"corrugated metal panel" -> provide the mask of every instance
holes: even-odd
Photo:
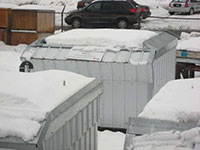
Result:
[[[175,77],[175,67],[176,61],[175,48],[173,49],[164,55],[160,57],[159,58],[154,60],[153,64],[154,76],[154,89],[153,94],[156,94],[162,86],[163,86],[169,81],[174,79]]]
[[[109,62],[126,63],[130,61],[134,64],[136,65],[139,64],[145,64],[149,62],[149,52],[130,51],[126,50],[116,51],[110,51],[110,50],[103,52],[92,53],[92,55],[91,56],[91,52],[87,52],[83,51],[84,52],[78,51],[76,51],[77,52],[72,54],[72,51],[75,51],[75,50],[68,48],[62,48],[64,49],[58,48],[52,48],[48,47],[50,48],[37,48],[36,52],[33,54],[32,58],[35,59],[46,59],[55,60],[53,59],[60,60],[67,60],[65,59],[74,60],[84,60],[84,61],[88,60],[88,61],[92,60],[94,61],[93,55],[100,59],[100,61],[105,62]]]
[[[58,49],[59,53],[56,58],[56,59],[61,60],[66,60],[67,58],[67,54],[69,53],[70,49],[62,48],[64,49],[59,48],[61,49]]]
[[[33,54],[32,58],[42,59],[47,57],[45,56],[47,56],[49,52],[49,48],[38,48],[38,50]]]
[[[117,52],[111,51],[106,51],[103,58],[103,62],[114,62],[117,54]]]
[[[129,51],[120,51],[118,54],[118,56],[116,60],[116,62],[118,62],[121,63],[119,62],[123,63],[128,62],[130,55],[131,52]]]
[[[131,55],[130,59],[129,60],[132,65],[146,65],[150,60],[149,61],[150,57],[149,59],[150,53],[151,52],[133,52]]]
[[[43,149],[46,150],[96,150],[97,148],[96,143],[97,127],[98,111],[99,99],[95,99],[92,103],[89,103],[84,109],[79,111],[73,118],[68,121],[54,133],[43,141]]]

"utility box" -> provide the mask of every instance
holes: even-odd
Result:
[[[9,41],[10,37],[9,39],[10,33],[8,29],[0,29],[0,41],[2,41],[7,44],[9,43]]]
[[[21,43],[26,44],[30,44],[40,38],[49,36],[50,35],[54,33],[39,33],[32,31],[27,31],[21,30],[23,31],[17,30],[12,30],[11,33],[11,45],[17,45]]]
[[[0,28],[8,28],[9,24],[10,16],[11,9],[9,8],[1,8],[1,5],[0,7],[0,16],[1,20],[0,23]]]
[[[7,44],[10,44],[10,38],[11,22],[11,9],[17,6],[13,4],[1,3],[0,8],[0,41],[2,41]]]
[[[11,20],[11,8],[16,7],[16,5],[11,4],[1,3],[0,8],[0,28],[7,28],[7,30],[10,26],[11,21],[10,23]]]
[[[149,31],[137,30],[129,30],[97,29],[95,30],[79,29],[65,32],[68,35],[61,34],[61,37],[53,35],[57,37],[51,41],[56,43],[48,43],[48,38],[43,40],[38,41],[29,46],[24,52],[21,57],[22,61],[28,61],[33,64],[33,71],[36,71],[52,69],[67,70],[81,74],[90,77],[94,77],[102,81],[104,92],[101,97],[100,108],[100,120],[99,125],[100,127],[121,128],[127,128],[129,117],[136,117],[143,109],[146,104],[161,87],[170,80],[175,79],[176,50],[177,40],[175,37],[165,32],[159,33]],[[113,47],[110,50],[108,46],[103,47],[102,44],[107,45],[110,40]],[[100,47],[90,46],[96,42],[100,44]],[[62,38],[67,40],[65,42],[56,44],[57,42],[61,42]],[[154,36],[145,39],[149,33]],[[137,46],[138,41],[142,45],[139,49]],[[123,45],[116,51],[116,47],[121,44]],[[129,45],[130,49],[125,47],[125,44]],[[87,41],[90,37],[92,41]],[[67,39],[68,36],[73,38]],[[72,43],[65,44],[70,41]],[[82,46],[78,46],[78,44],[82,44]],[[21,69],[24,67],[22,64]]]
[[[0,146],[0,150],[76,150],[97,150],[97,124],[99,117],[99,96],[102,92],[102,84],[94,78],[88,78],[71,72],[50,70],[51,71],[46,71],[34,73],[22,73],[0,72],[1,76],[0,81],[0,92],[1,93],[0,98],[2,98],[6,101],[1,101],[1,108],[0,115],[1,119]]]
[[[37,5],[37,7],[33,5],[34,6],[28,5],[23,5],[25,6],[20,6],[12,9],[12,29],[15,30],[32,30],[37,32],[48,33],[54,33],[55,23],[55,11],[53,10],[48,9],[45,7],[40,6],[39,8]]]

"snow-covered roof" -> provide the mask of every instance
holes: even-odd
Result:
[[[200,89],[200,78],[197,78],[193,79],[184,79],[171,81],[166,84],[149,102],[145,107],[143,111],[139,116],[140,117],[152,119],[167,120],[179,122],[199,122],[200,120]]]
[[[7,3],[0,3],[0,8],[13,8],[17,6],[18,5]]]
[[[41,126],[40,122],[46,118],[47,113],[55,108],[81,89],[90,83],[95,79],[93,78],[88,78],[71,72],[54,70],[32,73],[6,72],[0,71],[1,76],[0,81],[0,121],[1,119],[0,128],[0,139],[9,136],[15,136],[21,138],[25,141],[32,140],[37,134]]]
[[[66,32],[50,36],[45,39],[48,45],[61,45],[84,46],[88,46],[105,47],[101,49],[112,49],[116,51],[118,51],[123,48],[126,48],[134,50],[139,50],[143,49],[143,42],[158,34],[158,33],[150,31],[142,30],[129,30],[109,29],[75,29]]]

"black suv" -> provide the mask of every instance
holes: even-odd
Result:
[[[95,1],[90,4],[82,9],[80,10],[75,10],[68,13],[65,19],[65,22],[70,25],[74,28],[78,28],[84,25],[104,25],[102,26],[109,25],[117,25],[118,28],[127,28],[128,24],[133,24],[137,22],[139,15],[139,14],[136,7],[128,0],[98,0],[100,1]]]
[[[144,19],[145,19],[151,15],[150,8],[149,7],[145,5],[141,5],[137,3],[137,2],[133,0],[129,0],[134,6],[138,8],[139,11],[140,9],[141,14],[141,18]],[[93,2],[95,0],[82,0],[78,1],[77,5],[77,9],[79,9],[83,8]]]

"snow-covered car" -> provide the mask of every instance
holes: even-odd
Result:
[[[191,15],[195,13],[195,12],[199,12],[200,10],[200,0],[172,0],[169,4],[169,14],[172,15],[176,13],[187,13]]]

